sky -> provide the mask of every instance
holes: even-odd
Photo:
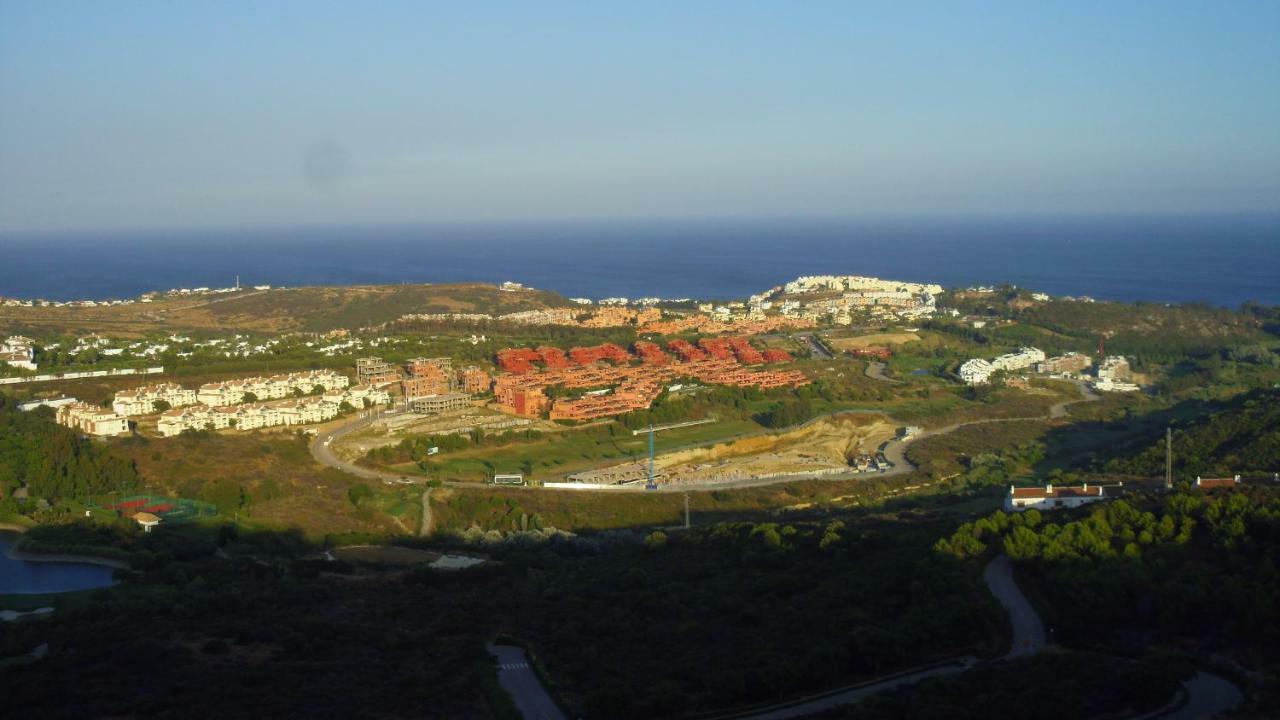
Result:
[[[962,214],[1252,213],[1280,210],[1280,2],[780,2],[512,2],[461,3],[291,0],[260,2],[0,0],[0,233],[146,228],[638,218],[840,217]]]

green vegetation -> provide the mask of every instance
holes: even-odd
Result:
[[[1269,474],[1280,471],[1280,390],[1257,390],[1242,394],[1219,406],[1208,405],[1179,425],[1173,434],[1175,471],[1180,477],[1207,476],[1231,476],[1237,474]],[[1113,447],[1112,452],[1120,455],[1106,462],[1105,471],[1120,474],[1158,476],[1164,472],[1165,454],[1163,438],[1155,442],[1149,436],[1143,448]]]
[[[1132,501],[1118,500],[1076,514],[1076,519],[1062,519],[1031,511],[1011,515],[1001,512],[963,526],[934,547],[943,556],[962,558],[979,556],[1000,549],[1016,561],[1047,604],[1047,621],[1060,643],[1130,654],[1139,652],[1153,640],[1173,645],[1193,643],[1231,651],[1235,657],[1275,661],[1280,642],[1280,574],[1275,571],[1275,551],[1280,542],[1280,488],[1250,487],[1228,492],[1179,492],[1160,499],[1137,496]]]
[[[44,407],[22,413],[11,398],[0,394],[0,498],[6,511],[27,514],[38,511],[41,502],[48,506],[61,501],[86,500],[93,494],[132,489],[139,483],[138,473],[130,461],[103,444],[84,439],[72,430],[55,424],[52,420],[53,411]],[[26,502],[14,499],[13,492],[23,487],[28,495]]]
[[[527,595],[513,599],[511,624],[535,647],[573,713],[588,717],[664,717],[787,696],[883,673],[936,658],[974,651],[995,652],[1002,644],[1002,613],[964,566],[924,551],[937,532],[931,525],[870,520],[853,523],[781,524],[726,523],[689,534],[652,534],[644,544],[620,543],[597,554],[547,550],[512,555],[506,562],[525,568]]]

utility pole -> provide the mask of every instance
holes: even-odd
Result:
[[[684,496],[685,525],[686,530],[690,529],[691,525],[690,520],[690,508],[689,493],[685,491]]]
[[[1166,491],[1172,490],[1172,461],[1171,438],[1171,426],[1167,426],[1166,431],[1166,463],[1165,486]]]
[[[649,448],[648,471],[648,481],[646,485],[646,490],[657,490],[657,485],[654,476],[654,461],[655,457],[654,446],[654,428],[651,421],[648,428],[649,436]]]

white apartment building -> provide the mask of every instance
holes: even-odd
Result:
[[[164,401],[172,408],[197,404],[197,392],[173,383],[162,383],[118,392],[114,398],[112,408],[119,415],[146,415],[156,412],[155,405],[156,401]]]
[[[1010,371],[1028,368],[1045,360],[1045,352],[1033,347],[1024,347],[1014,352],[1001,355],[989,362],[980,358],[970,359],[960,366],[958,373],[962,381],[970,385],[979,385],[988,383],[992,375],[997,371]]]
[[[1107,356],[1097,370],[1097,380],[1091,384],[1095,390],[1102,392],[1135,392],[1140,390],[1139,386],[1132,382],[1133,374],[1127,358],[1123,356]]]
[[[296,391],[309,395],[317,385],[327,391],[338,390],[348,387],[350,380],[345,375],[329,370],[316,370],[269,377],[255,377],[202,385],[197,392],[197,400],[202,404],[212,406],[233,405],[243,403],[246,393],[251,393],[260,401],[286,398],[294,395]]]
[[[988,383],[995,369],[990,362],[980,358],[976,358],[967,361],[961,365],[958,371],[959,376],[964,383],[971,385],[979,385]]]
[[[106,409],[80,402],[60,406],[56,410],[56,421],[60,424],[94,436],[111,436],[129,432],[128,418]]]
[[[186,430],[197,430],[206,429],[219,430],[231,428],[247,430],[278,426],[288,426],[323,422],[338,417],[339,406],[322,398],[313,397],[267,404],[251,404],[216,407],[200,406],[174,409],[163,413],[158,423],[158,430],[163,437],[175,436]]]
[[[1045,360],[1046,356],[1043,351],[1033,347],[1023,347],[1016,351],[999,356],[991,361],[991,365],[997,370],[1011,371],[1029,368],[1036,364]]]
[[[324,393],[321,397],[324,401],[339,405],[345,402],[356,408],[364,408],[364,401],[368,399],[369,405],[390,405],[391,397],[388,391],[369,384],[362,384],[353,386],[344,390],[335,390]]]

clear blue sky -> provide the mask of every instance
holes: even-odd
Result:
[[[863,2],[481,3],[264,1],[214,2],[0,0],[0,232],[61,229],[628,217],[856,216],[889,214],[1223,212],[1280,211],[1280,2]]]

